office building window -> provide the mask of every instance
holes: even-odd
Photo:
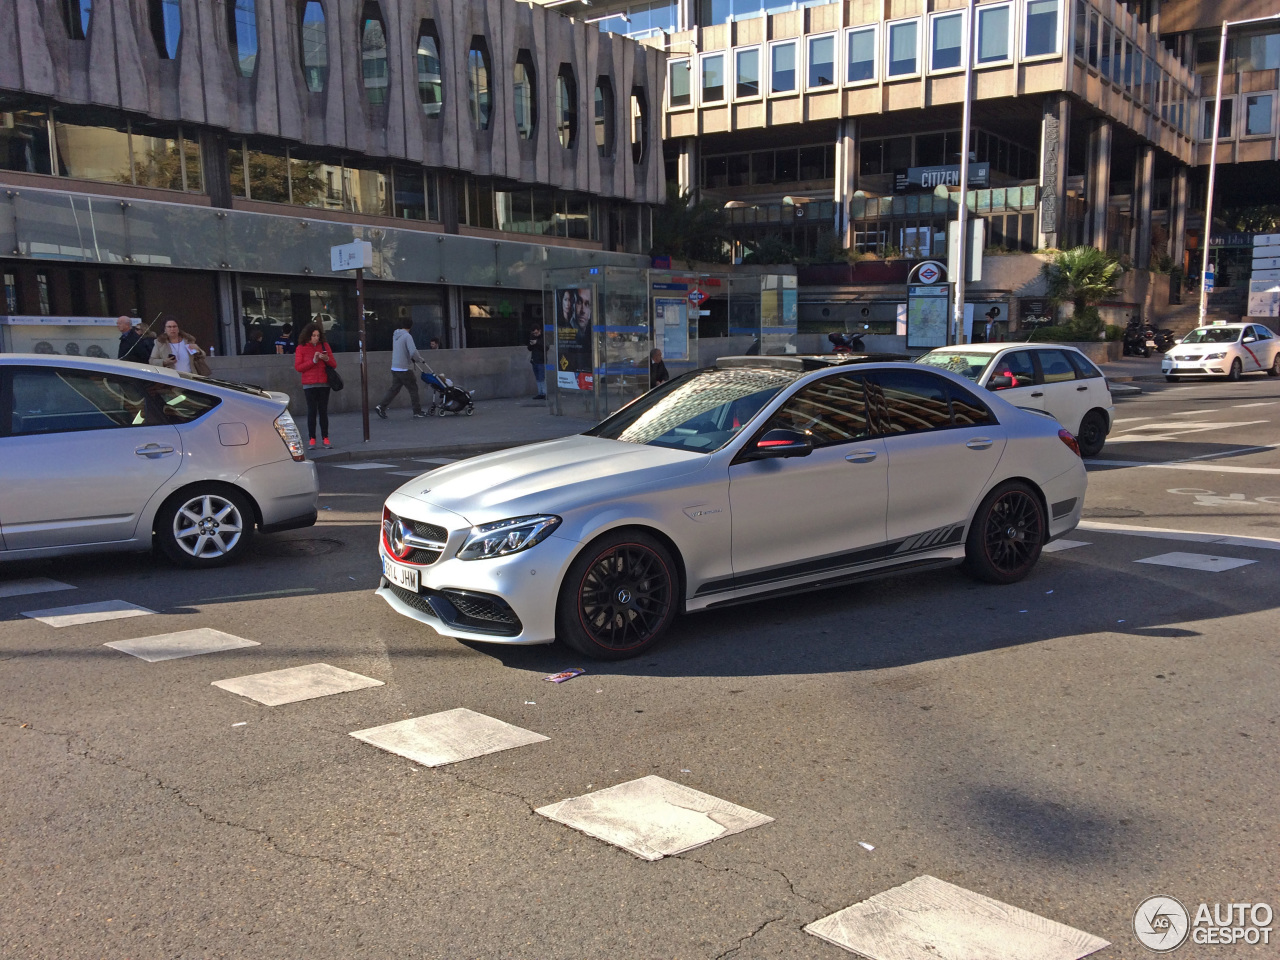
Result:
[[[557,121],[557,136],[563,148],[570,149],[576,145],[578,109],[576,81],[570,64],[562,64],[557,75],[556,87]]]
[[[1096,69],[1099,65],[1100,19],[1097,11],[1090,10],[1088,25],[1088,65]]]
[[[0,109],[0,168],[25,173],[53,174],[50,146],[49,126],[50,114],[46,109]]]
[[[725,96],[724,54],[705,55],[701,59],[701,87],[700,102],[705,104],[724,101]]]
[[[1219,139],[1229,139],[1231,135],[1234,98],[1224,97],[1221,102],[1221,114],[1218,131]],[[1213,137],[1213,120],[1215,112],[1215,100],[1210,99],[1202,101],[1202,140],[1211,141]],[[1172,111],[1169,120],[1177,126],[1176,111]]]
[[[73,114],[60,109],[55,116],[54,129],[60,175],[76,178],[123,184],[133,184],[131,156],[127,120],[103,111],[77,111]]]
[[[363,84],[369,104],[380,105],[387,103],[389,81],[386,31],[379,4],[373,0],[366,0],[362,16],[361,51]]]
[[[1131,93],[1133,88],[1133,66],[1134,50],[1133,46],[1130,42],[1126,41],[1124,47],[1124,58],[1123,81],[1124,87],[1126,91]]]
[[[608,77],[599,76],[594,92],[594,135],[598,154],[602,157],[612,157],[614,152],[615,104],[611,82]]]
[[[1010,36],[1011,6],[1006,5],[998,6],[982,6],[978,8],[977,61],[978,65],[1004,62],[1010,59]]]
[[[397,166],[392,170],[393,196],[393,214],[396,218],[423,221],[439,221],[438,185],[435,177],[419,168]]]
[[[177,59],[181,34],[181,13],[179,0],[149,0],[149,17],[151,30],[158,54],[163,59]]]
[[[486,41],[483,37],[476,35],[472,39],[468,57],[468,89],[469,93],[468,106],[473,127],[477,130],[487,130],[490,124],[492,103],[490,84],[490,59]]]
[[[1024,50],[1024,56],[1029,57],[1051,55],[1059,52],[1058,39],[1058,0],[1028,0],[1026,7]]]
[[[808,45],[808,77],[807,84],[810,89],[834,85],[836,81],[835,60],[836,39],[834,35],[810,37]]]
[[[1117,25],[1112,32],[1113,45],[1111,53],[1111,80],[1117,86],[1121,85],[1123,73],[1123,35],[1121,30]]]
[[[1280,68],[1280,32],[1274,31],[1250,36],[1240,37],[1237,41],[1240,61],[1239,71],[1254,71],[1271,70]],[[1216,42],[1215,45],[1214,62],[1216,66]]]
[[[419,96],[424,115],[437,120],[441,114],[443,95],[439,40],[433,20],[422,20],[419,30],[416,57]]]
[[[518,53],[513,70],[513,105],[517,135],[522,140],[532,140],[536,128],[537,114],[537,105],[535,91],[536,75],[531,53],[525,48]]]
[[[361,161],[359,166],[344,166],[344,208],[349,212],[377,216],[391,216],[391,185],[386,167],[380,165],[375,161]]]
[[[1245,136],[1269,136],[1273,129],[1273,105],[1274,99],[1272,94],[1262,94],[1260,95],[1250,95],[1245,98],[1246,111],[1245,116]]]
[[[795,42],[773,44],[771,51],[771,79],[770,92],[776,94],[793,92],[797,89],[796,78],[796,57],[797,51]]]
[[[1102,27],[1101,52],[1098,68],[1103,80],[1110,80],[1111,72],[1112,28],[1109,21],[1103,21]]]
[[[258,51],[258,43],[255,0],[231,0],[227,5],[227,12],[229,17],[228,34],[232,55],[241,76],[249,78],[254,76]]]
[[[323,7],[318,0],[308,0],[302,8],[300,27],[301,53],[301,60],[306,86],[311,93],[323,92],[327,83],[328,66],[327,45],[327,31]],[[251,2],[251,0],[236,0],[236,2]]]
[[[89,32],[92,13],[92,0],[58,0],[69,39],[80,40],[86,39]]]
[[[889,24],[887,54],[888,65],[887,74],[890,78],[917,74],[919,21],[914,20]]]
[[[760,49],[755,47],[736,50],[735,55],[735,96],[740,99],[757,97],[760,93]]]
[[[849,31],[847,42],[848,63],[847,70],[847,83],[857,83],[875,80],[876,40],[876,27],[866,27]]]
[[[932,20],[931,55],[930,69],[935,71],[959,68],[962,64],[963,40],[963,13],[957,12],[934,16]]]
[[[1086,63],[1087,53],[1088,6],[1085,0],[1074,0],[1073,49],[1075,59],[1081,63]]]
[[[601,31],[640,39],[652,36],[658,36],[676,31],[678,16],[678,7],[674,0],[653,0],[653,2],[631,4],[609,16],[598,21],[598,26]]]
[[[668,92],[669,106],[673,108],[689,106],[691,102],[690,60],[678,60],[669,63]]]
[[[631,131],[631,148],[633,164],[639,165],[646,159],[648,151],[648,113],[647,94],[644,87],[633,86],[630,99]]]

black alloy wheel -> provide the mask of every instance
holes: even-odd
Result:
[[[1098,411],[1094,410],[1087,413],[1082,420],[1077,438],[1082,457],[1092,457],[1097,455],[1103,448],[1106,438],[1106,423],[1104,415]]]
[[[678,575],[668,550],[654,538],[638,531],[621,531],[604,536],[588,546],[571,566],[562,587],[558,613],[558,636],[579,652],[598,659],[616,660],[636,656],[653,645],[671,624],[677,608]]]
[[[1037,562],[1047,534],[1047,522],[1044,508],[1035,491],[1025,483],[1011,482],[999,487],[984,500],[974,517],[966,544],[966,569],[970,574],[983,581],[1004,584],[1014,583],[1024,578]]]

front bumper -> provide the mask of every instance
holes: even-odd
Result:
[[[1211,360],[1198,359],[1176,363],[1167,356],[1162,359],[1161,370],[1164,375],[1187,376],[1226,376],[1230,369],[1232,358],[1228,357]]]
[[[437,633],[459,639],[508,644],[541,644],[555,641],[555,612],[560,583],[579,546],[575,541],[552,536],[528,550],[489,560],[462,561],[454,557],[458,547],[452,534],[444,556],[431,565],[415,565],[419,572],[419,589],[416,594],[381,578],[377,592],[396,612],[432,627]],[[378,558],[394,560],[380,544]]]

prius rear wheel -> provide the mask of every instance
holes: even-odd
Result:
[[[561,587],[557,613],[557,636],[573,649],[595,659],[618,660],[636,656],[651,648],[664,634],[674,618],[678,604],[679,577],[671,554],[656,538],[639,531],[620,531],[602,536],[588,545],[571,565]]]
[[[977,579],[992,583],[1011,584],[1024,578],[1033,568],[1039,557],[1048,532],[1048,525],[1044,508],[1037,493],[1026,483],[1013,481],[996,488],[980,505],[971,524],[966,544],[965,570]]]

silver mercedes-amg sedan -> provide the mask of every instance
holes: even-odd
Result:
[[[380,547],[383,575],[378,593],[397,611],[455,638],[519,644],[549,643],[558,638],[583,654],[606,660],[635,656],[657,642],[677,614],[958,562],[978,580],[1010,584],[1029,574],[1045,543],[1076,527],[1088,482],[1075,438],[1045,414],[1020,409],[949,372],[890,362],[833,363],[829,358],[728,357],[647,393],[585,434],[486,455],[433,471],[403,485],[385,501]]]

